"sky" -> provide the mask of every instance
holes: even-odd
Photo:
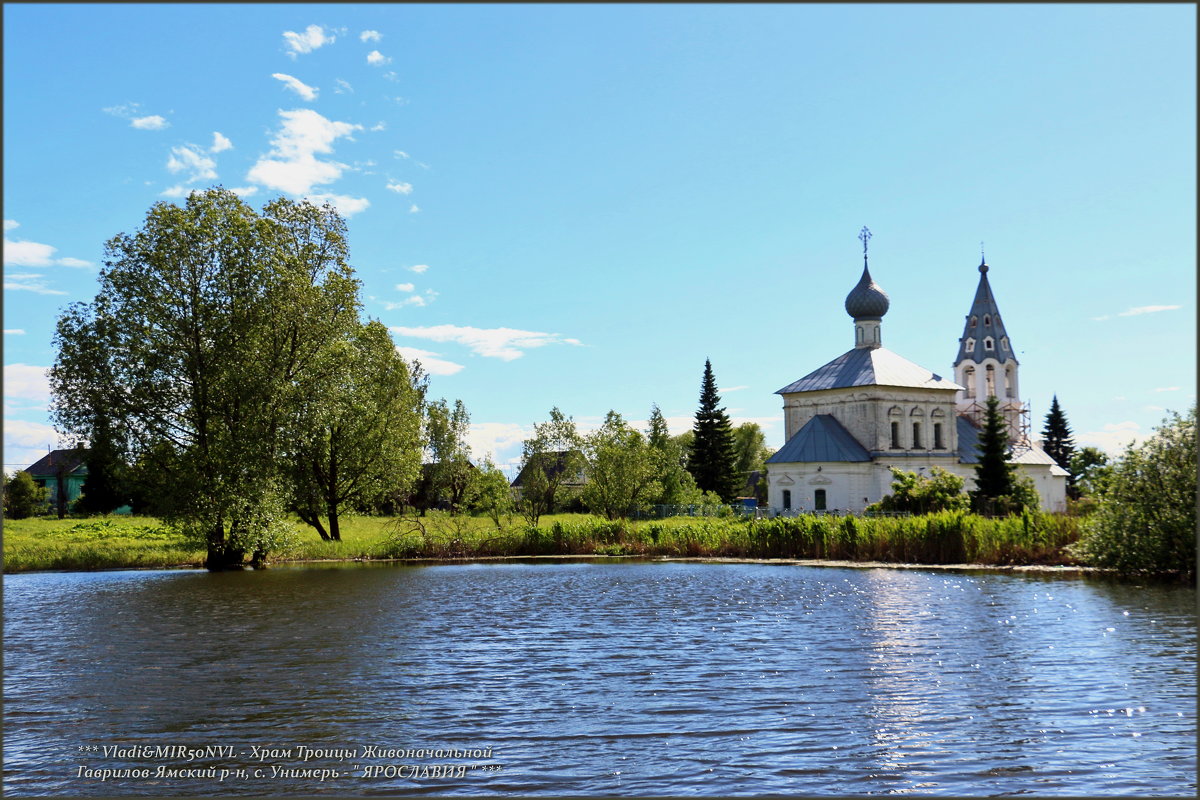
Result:
[[[984,250],[992,287],[1020,365],[1020,389],[1038,432],[1056,395],[1077,441],[1115,454],[1196,401],[1196,9],[1194,5],[629,5],[5,4],[3,9],[4,469],[24,468],[60,442],[46,411],[55,319],[68,304],[94,298],[107,239],[140,228],[150,207],[220,184],[258,208],[277,195],[334,204],[348,220],[351,262],[362,282],[364,315],[389,325],[398,349],[431,373],[431,398],[462,399],[471,415],[473,451],[514,471],[523,441],[557,406],[587,431],[613,409],[641,428],[656,403],[676,434],[690,428],[708,358],[732,421],[759,423],[773,448],[784,444],[780,389],[853,347],[853,325],[842,304],[862,272],[860,229],[870,227],[870,271],[892,300],[882,326],[883,346],[939,374],[950,375]]]

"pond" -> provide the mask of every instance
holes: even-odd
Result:
[[[1196,590],[1039,574],[598,560],[569,562],[283,567],[239,574],[180,571],[22,574],[4,577],[4,793],[11,795],[362,795],[408,793],[487,795],[855,795],[881,793],[964,795],[1194,795],[1196,791]]]

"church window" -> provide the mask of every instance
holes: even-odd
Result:
[[[991,319],[990,315],[985,315],[983,320],[983,324],[986,326],[990,326],[991,324]]]
[[[891,449],[901,449],[900,440],[900,423],[896,421],[891,421]]]
[[[942,423],[936,422],[933,426],[933,431],[934,441],[933,445],[934,449],[944,449],[945,446],[943,441],[942,428]]]
[[[782,502],[784,510],[791,510],[791,490],[783,490],[782,495]]]
[[[864,331],[862,326],[856,326],[856,344],[864,344]]]
[[[966,341],[965,350],[968,352],[973,351],[975,347],[975,339],[970,337]]]
[[[1001,346],[1002,350],[1007,351],[1009,350],[1009,343],[1007,337],[1001,337]]]
[[[977,316],[972,316],[970,319],[969,327],[973,327],[977,325],[978,320]]]
[[[1012,399],[1017,399],[1016,377],[1015,370],[1011,364],[1006,369],[1005,375],[1006,387],[1006,395]]]
[[[912,434],[913,448],[918,449],[922,447],[921,440],[921,424],[918,422],[912,422]]]
[[[826,510],[827,506],[826,493],[826,489],[816,489],[814,495],[814,506],[815,510]]]
[[[994,348],[994,340],[990,337],[986,337],[984,340],[984,347],[986,351],[992,351]]]
[[[975,375],[975,371],[974,367],[967,367],[964,373],[964,383],[966,387],[966,398],[976,398]]]
[[[986,383],[987,395],[988,397],[995,396],[995,371],[993,365],[990,364],[986,366]]]

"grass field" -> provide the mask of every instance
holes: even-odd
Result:
[[[543,517],[538,528],[530,530],[518,517],[498,529],[489,518],[430,513],[426,518],[355,516],[343,518],[340,542],[323,542],[312,529],[296,521],[292,540],[270,557],[272,561],[410,558],[460,558],[533,555],[642,555],[647,556],[829,559],[902,563],[1053,564],[1077,564],[1067,549],[1080,535],[1078,518],[1044,513],[993,519],[967,514],[946,512],[918,517],[884,518],[809,516],[763,520],[681,517],[639,522],[613,522],[592,515],[566,514]],[[85,570],[111,568],[202,566],[206,553],[153,518],[114,516],[63,520],[47,517],[5,521],[3,549],[5,573],[35,570]]]

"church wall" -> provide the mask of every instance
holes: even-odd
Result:
[[[1066,511],[1066,476],[1052,475],[1050,465],[1032,464],[1016,464],[1018,475],[1031,477],[1038,492],[1040,510],[1054,512]],[[964,479],[964,491],[969,493],[975,489],[976,465],[955,462],[947,470]]]
[[[899,455],[910,453],[955,453],[957,448],[957,429],[955,424],[954,391],[946,390],[871,386],[789,394],[784,396],[785,438],[789,439],[817,414],[829,414],[836,418],[859,443],[872,453]],[[900,450],[891,448],[891,423],[895,419],[900,427]],[[921,423],[921,447],[913,447],[912,422]],[[934,423],[942,424],[942,448],[934,449]]]

